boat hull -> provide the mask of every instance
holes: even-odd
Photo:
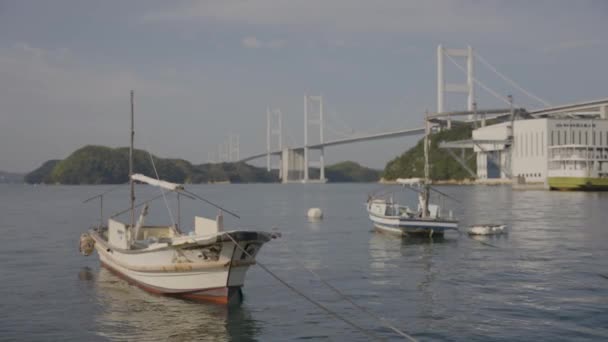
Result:
[[[221,249],[218,255],[203,261],[200,256],[210,247],[193,245],[170,247],[148,252],[122,251],[113,248],[97,234],[90,234],[96,241],[95,247],[100,259],[102,266],[126,281],[150,293],[224,304],[238,304],[242,298],[241,288],[244,284],[247,270],[250,266],[255,264],[255,256],[266,239],[253,239],[237,240],[240,248],[232,241],[218,241],[215,246],[221,245]],[[242,250],[248,251],[249,255]]]
[[[551,190],[576,191],[608,191],[608,178],[582,177],[548,177],[548,185]]]
[[[203,289],[186,292],[175,292],[169,289],[154,287],[130,277],[127,272],[120,271],[104,261],[100,261],[101,265],[115,275],[132,285],[136,286],[145,291],[153,294],[160,295],[171,296],[186,299],[227,305],[238,304],[242,301],[242,293],[241,286],[222,287],[209,289]]]
[[[418,235],[437,236],[442,235],[449,230],[457,230],[458,226],[458,221],[431,219],[426,220],[422,219],[412,219],[400,217],[381,217],[370,213],[370,220],[372,221],[376,231],[384,233],[403,236],[414,235]]]

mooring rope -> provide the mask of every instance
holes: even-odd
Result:
[[[319,274],[312,270],[308,268],[298,260],[293,260],[298,264],[304,269],[314,276],[322,283],[336,293],[343,299],[349,302],[353,306],[367,314],[372,317],[378,321],[384,326],[392,330],[399,335],[411,341],[416,342],[418,341],[415,338],[391,324],[388,320],[370,311],[364,307],[358,304],[340,290],[322,278]],[[289,245],[287,249],[290,249]]]
[[[288,283],[269,269],[262,263],[256,260],[256,264],[259,266],[271,276],[293,292],[305,299],[309,302],[321,309],[332,316],[340,320],[366,335],[376,340],[384,340],[375,334],[358,325],[350,320],[344,317],[322,304],[312,298]],[[229,237],[239,250],[240,250],[248,256],[252,258],[254,257],[240,246],[236,240],[232,237],[230,233],[225,233],[224,235]]]

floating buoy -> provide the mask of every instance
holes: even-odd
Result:
[[[82,255],[87,256],[88,256],[93,253],[95,242],[95,241],[88,233],[85,233],[81,234],[80,239],[79,251]]]
[[[323,218],[323,213],[321,209],[319,208],[310,208],[308,211],[307,215],[309,219],[319,220]]]
[[[507,228],[506,225],[500,224],[480,224],[478,225],[474,225],[469,227],[467,231],[468,235],[497,235],[502,234],[507,232]]]

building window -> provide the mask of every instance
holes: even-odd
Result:
[[[594,130],[592,133],[592,145],[594,145],[595,147],[596,143],[596,133]]]
[[[585,145],[588,145],[588,133],[586,130],[585,135]]]
[[[578,134],[578,144],[580,145],[582,143],[581,140],[581,132],[579,129]]]
[[[561,145],[561,136],[559,131],[557,131],[557,145]]]
[[[567,132],[565,129],[563,132],[563,144],[566,145],[567,143]]]
[[[551,131],[550,142],[550,146],[553,146],[554,144],[554,131]]]

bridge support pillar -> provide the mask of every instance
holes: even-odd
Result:
[[[320,179],[323,183],[326,180],[325,175],[325,171],[324,154],[324,150],[322,147],[320,150],[320,161],[319,165],[320,169]]]
[[[282,183],[299,182],[303,180],[304,166],[305,165],[304,158],[304,151],[295,149],[283,148],[281,156],[281,179]]]

